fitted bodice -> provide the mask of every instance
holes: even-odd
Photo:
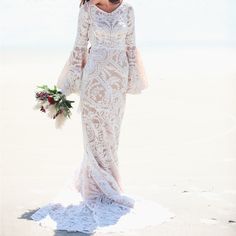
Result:
[[[125,45],[126,47],[125,41],[126,35],[128,31],[128,17],[127,10],[128,12],[128,7],[127,3],[123,2],[116,9],[109,13],[104,11],[96,6],[95,4],[88,2],[89,18],[90,25],[88,33],[88,37],[91,47],[96,47],[117,48],[125,50]]]
[[[147,88],[146,77],[143,65],[142,64],[141,58],[137,50],[135,36],[135,19],[133,6],[123,0],[123,1],[116,9],[111,12],[107,12],[101,9],[90,1],[86,2],[80,8],[79,12],[76,37],[73,48],[67,61],[58,79],[57,87],[58,85],[66,95],[73,93],[78,93],[83,74],[84,66],[88,58],[88,43],[91,47],[90,53],[90,66],[99,67],[96,63],[98,58],[102,58],[103,50],[107,51],[114,50],[114,56],[117,55],[117,50],[122,52],[120,61],[127,61],[129,68],[128,67],[129,72],[126,77],[128,84],[126,91],[127,93],[138,94],[144,89]],[[102,48],[102,50],[95,50],[98,48]],[[111,53],[109,57],[113,57]],[[127,70],[123,68],[125,72]]]

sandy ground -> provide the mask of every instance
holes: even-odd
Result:
[[[172,210],[177,216],[170,222],[136,232],[124,234],[128,236],[134,235],[165,236],[231,236],[236,235],[236,117],[236,70],[233,64],[236,58],[235,49],[169,49],[144,52],[144,56],[150,79],[149,87],[141,96],[128,95],[125,114],[121,130],[119,153],[121,175],[125,189],[158,202]],[[13,53],[7,52],[2,56],[1,83],[1,206],[0,236],[59,236],[84,235],[79,233],[69,233],[42,228],[29,218],[30,214],[55,196],[74,168],[82,158],[83,149],[80,117],[76,111],[78,99],[75,95],[70,96],[76,103],[72,118],[61,130],[55,129],[53,122],[42,113],[33,110],[35,86],[43,84],[53,85],[66,57],[56,52],[46,52],[18,51]]]

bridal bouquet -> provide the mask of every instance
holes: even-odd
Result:
[[[60,128],[64,123],[67,119],[71,117],[71,109],[73,108],[71,104],[75,101],[66,100],[66,95],[61,92],[63,91],[58,90],[55,84],[53,89],[51,89],[46,85],[41,85],[43,86],[38,86],[36,87],[40,89],[35,92],[35,96],[37,103],[34,108],[35,109],[40,109],[41,112],[47,113],[50,118],[55,119],[56,123],[55,121],[56,128]]]

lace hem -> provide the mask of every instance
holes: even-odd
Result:
[[[153,201],[146,200],[140,197],[132,195],[128,197],[133,199],[135,203],[133,208],[122,205],[108,198],[104,195],[92,200],[87,200],[83,201],[80,194],[72,190],[67,189],[62,192],[59,198],[42,207],[31,216],[31,219],[35,220],[40,226],[53,229],[54,230],[64,230],[70,232],[81,232],[85,233],[106,232],[125,232],[142,229],[146,227],[158,225],[169,221],[176,216],[166,208]]]

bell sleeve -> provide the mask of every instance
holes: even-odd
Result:
[[[67,60],[57,80],[57,86],[66,96],[75,93],[79,94],[80,85],[82,77],[84,67],[86,63],[88,51],[87,48],[88,44],[88,40],[89,18],[89,14],[88,9],[86,3],[80,7],[79,12],[77,24],[77,29],[75,41],[73,47]]]
[[[148,86],[148,79],[143,62],[140,50],[139,49],[136,45],[135,24],[135,19],[134,8],[131,6],[129,6],[128,17],[127,23],[128,31],[126,35],[126,52],[128,60],[129,65],[128,84],[127,88],[126,93],[133,94],[140,94],[142,90],[146,89]]]

